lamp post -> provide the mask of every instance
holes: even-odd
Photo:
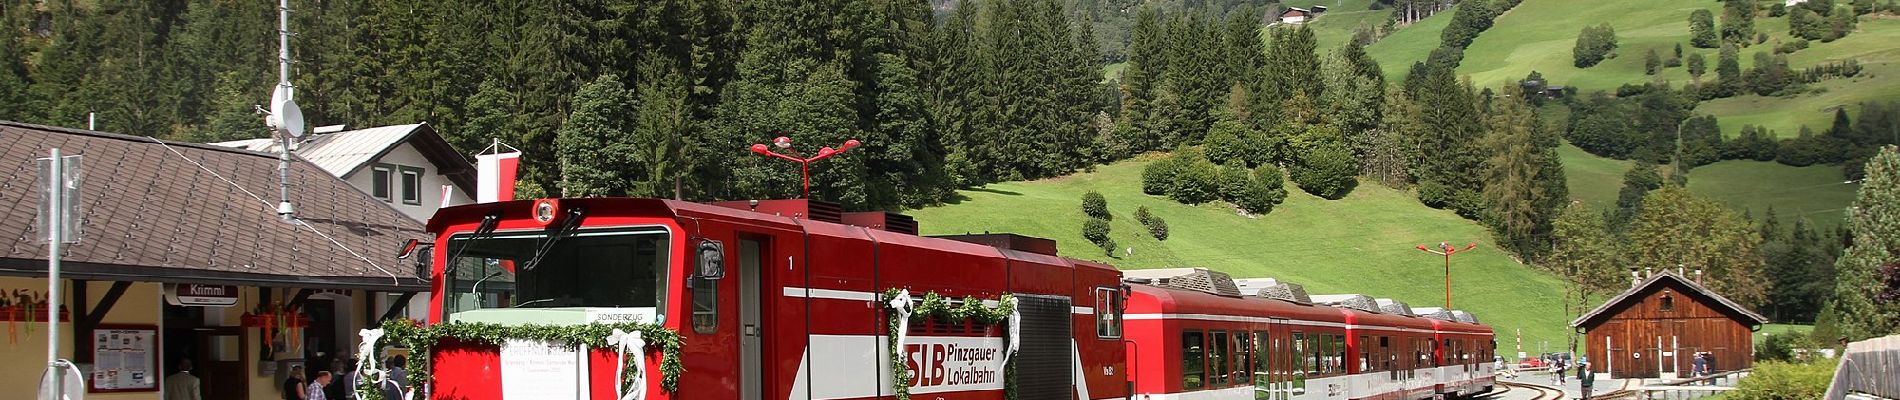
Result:
[[[860,142],[854,139],[847,140],[837,148],[827,147],[821,148],[816,155],[806,158],[797,157],[795,152],[791,151],[791,139],[783,135],[774,139],[773,143],[777,148],[791,153],[791,155],[776,152],[764,144],[753,144],[749,149],[754,153],[766,156],[779,158],[800,164],[803,181],[803,197],[809,199],[810,180],[809,175],[809,165],[813,162],[835,155],[859,146]]]
[[[1447,242],[1442,242],[1437,245],[1438,250],[1434,250],[1424,245],[1415,246],[1418,250],[1443,256],[1444,260],[1445,302],[1444,309],[1448,312],[1452,309],[1451,296],[1451,286],[1449,270],[1449,261],[1452,255],[1460,252],[1474,250],[1477,244],[1472,243],[1461,249],[1451,245]]]

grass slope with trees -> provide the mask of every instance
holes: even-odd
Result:
[[[1340,200],[1327,200],[1306,193],[1287,182],[1287,199],[1270,213],[1250,218],[1238,215],[1232,206],[1218,202],[1187,206],[1165,197],[1141,193],[1141,170],[1159,156],[1151,155],[1103,166],[1092,172],[1036,181],[996,183],[978,189],[959,191],[964,199],[950,205],[908,211],[926,234],[1006,232],[1056,239],[1064,256],[1103,261],[1127,269],[1193,266],[1221,270],[1238,278],[1272,277],[1304,285],[1310,294],[1357,293],[1403,301],[1415,307],[1437,307],[1443,302],[1443,259],[1414,249],[1415,245],[1448,241],[1458,244],[1477,242],[1480,249],[1453,257],[1452,271],[1455,308],[1470,310],[1499,331],[1501,343],[1510,343],[1514,330],[1522,328],[1527,347],[1546,340],[1553,350],[1563,346],[1566,320],[1558,297],[1565,292],[1558,278],[1527,268],[1498,248],[1487,229],[1450,211],[1429,209],[1410,194],[1367,182]],[[1111,259],[1081,234],[1085,220],[1080,198],[1091,189],[1102,193],[1112,214],[1110,238],[1124,248]],[[1134,216],[1139,206],[1166,220],[1170,230],[1166,240],[1155,240]]]

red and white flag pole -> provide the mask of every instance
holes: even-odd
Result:
[[[486,203],[513,200],[515,187],[520,150],[500,142],[497,138],[491,146],[483,150],[482,154],[477,154],[477,184],[476,203]]]

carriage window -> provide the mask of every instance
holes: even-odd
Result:
[[[1438,354],[1438,341],[1435,339],[1429,339],[1427,349],[1428,357],[1431,357],[1431,365],[1435,367],[1443,366],[1440,363],[1440,358]]]
[[[1235,354],[1234,370],[1237,377],[1234,384],[1246,384],[1250,378],[1253,363],[1251,335],[1245,331],[1235,331],[1232,337],[1235,342],[1234,350]]]
[[[1333,335],[1334,349],[1329,353],[1333,358],[1333,373],[1346,373],[1346,367],[1345,362],[1348,349],[1347,345],[1346,336],[1342,335]]]
[[[1312,340],[1314,343],[1309,359],[1308,372],[1323,374],[1331,372],[1331,364],[1330,355],[1333,344],[1331,336],[1325,335],[1317,335]]]
[[[1199,389],[1205,386],[1206,373],[1205,368],[1205,354],[1204,337],[1200,331],[1189,330],[1182,333],[1181,344],[1183,357],[1182,362],[1183,383],[1184,389]]]
[[[1229,374],[1230,344],[1227,331],[1214,331],[1209,334],[1209,346],[1211,350],[1209,358],[1211,365],[1211,386],[1223,386],[1228,382]]]
[[[1122,306],[1123,300],[1119,290],[1114,288],[1098,287],[1095,291],[1096,300],[1095,313],[1098,338],[1121,338],[1123,329]]]
[[[1271,381],[1272,363],[1269,356],[1273,350],[1269,348],[1270,333],[1264,331],[1253,333],[1253,346],[1252,351],[1254,384],[1258,390]]]
[[[1359,353],[1359,362],[1358,366],[1359,372],[1368,372],[1372,366],[1369,361],[1371,355],[1370,351],[1371,347],[1367,336],[1358,336]]]
[[[1297,373],[1311,371],[1308,365],[1312,360],[1307,356],[1308,352],[1305,341],[1305,334],[1301,332],[1296,331],[1291,334],[1291,341],[1293,360],[1292,371]]]

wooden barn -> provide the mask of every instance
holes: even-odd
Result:
[[[1582,330],[1586,336],[1587,357],[1592,370],[1613,378],[1665,378],[1690,376],[1695,354],[1707,353],[1713,360],[1713,371],[1720,372],[1752,367],[1752,333],[1768,322],[1766,318],[1728,299],[1700,284],[1700,270],[1691,279],[1679,271],[1665,270],[1634,283],[1633,287],[1572,322],[1570,327]]]

